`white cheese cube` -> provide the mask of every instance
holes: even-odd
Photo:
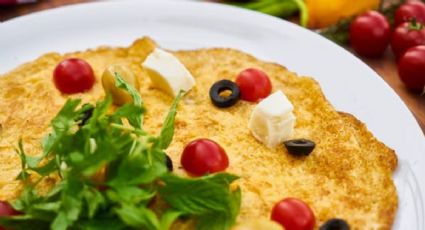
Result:
[[[150,78],[156,87],[166,92],[172,96],[176,96],[181,90],[187,92],[195,85],[195,81],[192,75],[187,69],[174,55],[159,48],[155,48],[155,50],[150,54],[148,56],[142,64],[143,68],[147,71]]]
[[[275,147],[281,144],[286,140],[291,138],[295,123],[295,117],[293,114],[293,106],[282,91],[277,91],[261,101],[254,109],[251,115],[248,126],[255,138],[270,148]]]

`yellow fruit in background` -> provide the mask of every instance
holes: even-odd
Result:
[[[336,24],[339,20],[363,13],[368,10],[377,9],[380,3],[380,0],[356,0],[352,1],[346,0],[305,0],[306,5],[308,9],[309,16],[308,23],[308,28],[321,28]]]

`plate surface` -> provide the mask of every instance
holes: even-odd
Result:
[[[134,40],[145,35],[151,36],[163,47],[171,49],[189,49],[211,47],[230,47],[242,50],[262,59],[279,63],[300,74],[312,76],[319,81],[325,94],[337,110],[345,111],[353,114],[365,123],[378,138],[396,151],[399,158],[399,167],[394,176],[399,196],[399,208],[393,229],[424,230],[425,226],[423,191],[425,191],[425,138],[419,126],[405,105],[387,84],[372,70],[358,59],[340,47],[314,33],[283,20],[257,13],[217,4],[200,2],[155,0],[133,1],[115,1],[99,2],[70,6],[42,12],[14,19],[0,25],[0,73],[4,73],[47,52],[53,51],[66,52],[93,48],[100,45],[119,46],[127,46]]]

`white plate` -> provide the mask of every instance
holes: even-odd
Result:
[[[67,52],[105,45],[128,45],[135,39],[148,34],[160,43],[162,47],[178,49],[209,47],[232,47],[245,51],[263,59],[281,63],[296,73],[314,76],[320,83],[324,92],[333,105],[339,110],[350,112],[366,123],[371,131],[381,140],[396,150],[400,161],[399,167],[394,177],[396,182],[400,201],[394,229],[424,230],[424,203],[422,191],[425,191],[425,139],[422,132],[414,118],[400,99],[380,77],[357,58],[338,46],[314,33],[295,25],[279,19],[257,13],[217,4],[196,2],[154,0],[149,1],[110,1],[70,6],[17,18],[0,25],[0,73],[4,73],[20,64],[31,60],[44,53],[51,51]]]

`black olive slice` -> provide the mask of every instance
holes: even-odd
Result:
[[[167,155],[165,155],[166,159],[165,157],[165,163],[169,171],[173,171],[173,164],[171,158]]]
[[[346,221],[342,219],[334,218],[335,219],[331,219],[324,223],[319,229],[320,230],[350,230],[350,227]]]
[[[235,104],[240,98],[240,90],[237,84],[229,80],[220,80],[213,84],[209,92],[210,97],[213,104],[218,107],[223,108],[229,107]],[[231,94],[227,96],[222,96],[219,94],[227,90],[231,91]]]
[[[82,116],[78,119],[82,121],[78,124],[80,127],[84,126],[91,117],[93,113],[94,108],[90,105],[88,104],[84,104],[83,107],[84,110]]]
[[[306,156],[310,154],[313,150],[315,148],[315,144],[313,141],[305,139],[295,139],[293,140],[289,140],[284,142],[284,144],[290,154],[298,156]]]

